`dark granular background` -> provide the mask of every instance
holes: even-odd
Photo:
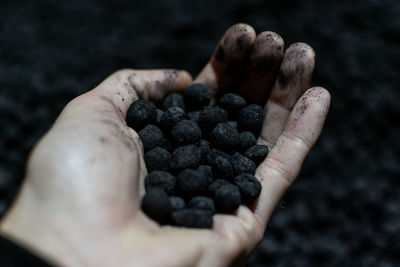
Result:
[[[319,142],[305,163],[300,177],[286,195],[270,223],[264,239],[250,261],[248,266],[394,266],[400,263],[400,144],[399,140],[400,90],[396,83],[400,68],[400,0],[306,1],[176,1],[88,1],[0,1],[0,214],[4,214],[15,196],[24,173],[24,166],[28,153],[39,137],[45,133],[65,104],[74,97],[92,88],[113,71],[122,68],[174,68],[187,69],[194,75],[198,73],[213,51],[215,44],[229,26],[237,22],[245,22],[254,26],[257,32],[271,30],[281,34],[287,45],[297,41],[307,42],[316,49],[317,61],[313,83],[327,87],[332,95],[332,104],[327,123]]]

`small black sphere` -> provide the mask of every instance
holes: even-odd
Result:
[[[171,212],[171,207],[168,195],[163,189],[158,188],[154,188],[146,192],[146,193],[142,200],[141,207],[145,214],[152,219],[161,223],[167,221],[169,213]]]
[[[218,156],[220,156],[226,158],[227,160],[231,160],[231,156],[224,152],[220,150],[213,148],[212,148],[206,156],[206,161],[208,165],[214,166],[216,164],[216,160]]]
[[[147,170],[149,173],[155,170],[157,170],[168,171],[170,166],[171,160],[171,154],[166,150],[158,146],[154,148],[145,153],[144,158],[146,164]]]
[[[237,152],[236,153],[232,155],[232,159],[231,159],[233,167],[237,175],[244,173],[248,173],[254,175],[257,166],[256,165],[253,161]]]
[[[157,170],[149,173],[149,174],[145,180],[145,187],[146,191],[148,191],[154,188],[159,188],[164,189],[167,194],[173,194],[176,182],[176,177],[175,177],[171,174],[165,171],[157,171]]]
[[[244,131],[239,134],[239,146],[240,152],[244,152],[249,148],[254,145],[256,145],[257,140],[253,133],[248,131]]]
[[[219,107],[215,106],[206,106],[201,110],[199,118],[199,124],[202,128],[202,129],[210,131],[215,128],[215,126],[219,123],[228,121],[228,115],[226,111]]]
[[[228,158],[221,156],[217,156],[215,162],[214,166],[213,164],[214,176],[218,178],[230,179],[234,176],[235,172],[231,162]]]
[[[157,114],[156,107],[152,102],[145,100],[135,100],[130,106],[127,112],[126,119],[127,125],[137,131],[141,130],[142,128],[148,124],[155,123],[157,118]]]
[[[198,144],[201,138],[201,130],[197,124],[196,122],[189,120],[182,120],[174,125],[171,131],[171,136],[174,141],[179,145],[194,144]]]
[[[185,119],[186,117],[185,112],[179,107],[171,107],[166,110],[161,117],[160,123],[162,127],[163,127],[166,129],[170,129],[177,123]]]
[[[247,105],[246,100],[242,97],[236,94],[232,93],[227,93],[221,97],[219,101],[219,105],[228,112],[230,117],[232,118],[236,118],[241,109],[242,109]]]
[[[200,195],[206,193],[208,188],[210,184],[210,181],[198,171],[191,169],[186,169],[179,173],[177,179],[176,189],[183,195],[186,196]]]
[[[240,206],[241,202],[241,197],[239,189],[237,186],[231,184],[227,184],[220,187],[215,191],[214,200],[217,207],[217,210],[224,213],[231,213],[234,211]]]
[[[225,185],[231,185],[233,184],[227,181],[228,180],[221,179],[217,179],[213,181],[208,188],[208,194],[212,197],[214,198],[215,196],[216,191],[222,186]]]
[[[250,203],[254,201],[260,195],[262,187],[261,186],[260,182],[252,175],[244,173],[239,175],[234,178],[234,184],[238,186],[241,193],[242,199],[245,203]]]
[[[213,146],[222,150],[230,151],[234,149],[238,146],[239,142],[239,134],[237,130],[227,123],[218,123],[216,127],[212,131],[210,135],[210,139],[211,143]]]
[[[175,149],[172,154],[171,167],[174,170],[179,170],[187,168],[196,168],[200,165],[202,157],[200,149],[196,146],[191,144],[190,145],[182,146]]]
[[[196,83],[188,87],[184,92],[183,96],[186,108],[189,110],[199,110],[206,106],[210,103],[211,97],[209,90],[204,84]]]
[[[197,169],[197,171],[201,173],[203,176],[207,178],[207,182],[208,181],[211,183],[213,180],[213,176],[212,167],[208,165],[200,165]]]
[[[257,165],[261,163],[266,157],[268,155],[269,151],[268,147],[263,145],[255,145],[251,147],[245,152],[245,156],[254,161]]]
[[[150,124],[146,126],[141,130],[138,133],[143,144],[144,150],[147,151],[157,146],[163,147],[166,143],[166,139],[163,133],[157,126]]]
[[[175,211],[184,209],[186,206],[185,200],[182,198],[178,196],[170,196],[169,198],[171,206],[172,211]]]
[[[196,121],[194,122],[199,123],[200,111],[192,111],[194,112],[189,112],[187,113],[187,117],[191,120]]]
[[[183,99],[183,96],[177,93],[172,93],[165,97],[162,103],[162,108],[165,110],[172,107],[178,107],[185,111],[185,107]]]
[[[239,113],[239,117],[238,121],[239,127],[241,130],[245,130],[253,132],[256,136],[258,136],[262,128],[263,123],[264,119],[264,111],[262,107],[258,105],[254,104],[252,104],[242,109]]]
[[[198,209],[203,210],[207,210],[211,212],[213,215],[215,212],[215,205],[213,199],[205,196],[196,196],[191,199],[188,204],[188,208]]]

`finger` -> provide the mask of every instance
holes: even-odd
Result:
[[[185,71],[180,71],[171,69],[165,70],[124,70],[118,71],[110,76],[89,93],[93,97],[92,102],[97,96],[98,101],[107,103],[113,106],[115,110],[125,118],[126,113],[131,103],[139,98],[149,100],[156,102],[161,100],[167,93],[182,91],[192,83],[192,79],[189,73]]]
[[[279,66],[283,58],[284,42],[280,36],[274,32],[266,31],[257,35],[255,42],[251,50],[248,61],[246,65],[244,80],[240,89],[239,93],[252,103],[264,104],[275,80]]]
[[[309,45],[302,43],[297,43],[290,46],[286,51],[280,68],[279,73],[266,105],[266,114],[263,127],[260,138],[267,145],[271,148],[275,143],[285,126],[290,113],[298,99],[309,87],[310,82],[314,68],[315,62],[315,54],[313,50]]]
[[[327,90],[320,87],[316,87],[308,90],[299,100],[296,104],[283,131],[275,145],[268,156],[264,161],[257,169],[256,176],[262,184],[262,191],[259,199],[255,207],[255,214],[261,225],[265,227],[268,220],[281,197],[287,188],[293,183],[299,172],[302,164],[306,156],[318,138],[322,129],[330,104],[330,96]]]
[[[212,57],[195,80],[196,83],[202,83],[209,87],[213,98],[214,103],[218,92],[222,92],[230,89],[234,82],[238,80],[242,71],[248,56],[248,54],[254,42],[256,37],[254,29],[250,26],[246,24],[235,24],[226,32],[218,44]]]

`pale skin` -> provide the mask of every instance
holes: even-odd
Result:
[[[264,105],[266,113],[263,130],[257,142],[270,146],[271,150],[268,156],[257,169],[256,175],[263,187],[260,197],[251,207],[241,205],[234,215],[215,215],[213,230],[189,229],[159,225],[144,215],[140,208],[140,200],[144,193],[143,181],[147,173],[143,158],[143,148],[137,133],[128,127],[125,122],[126,111],[131,103],[139,98],[157,101],[172,91],[182,91],[193,82],[191,76],[186,71],[162,70],[122,70],[113,74],[92,90],[72,100],[64,109],[52,127],[34,148],[28,160],[25,180],[15,202],[0,224],[1,233],[56,265],[69,266],[218,266],[243,265],[262,238],[269,219],[283,194],[297,177],[304,159],[319,136],[329,108],[330,98],[328,91],[320,87],[309,88],[314,65],[314,50],[306,44],[296,42],[285,50],[282,38],[274,32],[262,32],[257,35],[251,26],[244,24],[235,24],[225,33],[211,58],[194,82],[204,83],[212,89],[213,98],[235,86],[246,98]]]

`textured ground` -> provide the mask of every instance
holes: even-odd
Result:
[[[306,162],[299,179],[285,197],[271,221],[263,241],[250,261],[249,266],[391,266],[399,266],[400,244],[400,150],[398,118],[400,114],[400,91],[396,83],[400,67],[400,2],[395,0],[311,1],[176,1],[50,1],[11,1],[1,0],[0,8],[0,215],[6,211],[15,195],[24,173],[24,166],[29,150],[50,125],[65,104],[74,97],[92,88],[111,72],[124,67],[145,68],[175,67],[189,70],[193,75],[197,74],[212,52],[217,40],[230,25],[237,22],[248,22],[259,32],[268,29],[280,33],[288,44],[297,41],[309,42],[317,51],[317,64],[313,83],[329,88],[332,94],[332,104],[327,123],[320,140]]]

